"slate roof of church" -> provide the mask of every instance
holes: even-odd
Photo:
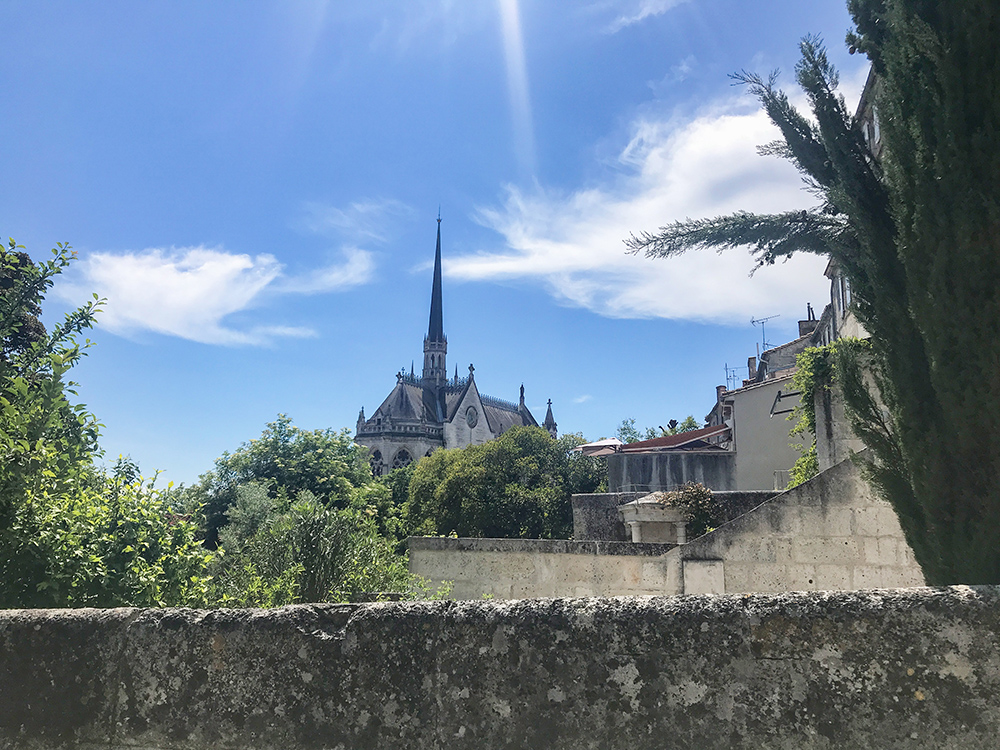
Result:
[[[390,393],[374,413],[366,420],[366,424],[379,417],[406,420],[423,420],[430,423],[440,424],[454,420],[457,411],[475,380],[468,378],[450,382],[443,389],[445,402],[442,415],[438,414],[433,389],[423,387],[415,376],[402,375]],[[537,422],[526,407],[480,393],[479,397],[491,432],[498,435],[514,426],[538,426]]]

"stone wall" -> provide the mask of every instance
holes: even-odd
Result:
[[[618,510],[621,505],[637,499],[647,493],[634,492],[630,493],[594,493],[573,495],[571,499],[573,512],[573,539],[578,540],[629,541],[630,537],[622,520]],[[774,491],[713,491],[713,502],[717,505],[720,523],[726,523],[754,509],[778,493]]]
[[[991,587],[857,592],[853,593],[302,606],[269,611],[112,610],[0,612],[0,747],[21,749],[266,750],[470,750],[518,748],[628,750],[734,748],[777,750],[995,748],[1000,726],[1000,592]]]
[[[854,463],[846,460],[796,488],[757,505],[760,493],[719,493],[734,514],[752,503],[755,507],[707,534],[680,546],[618,542],[417,538],[410,539],[410,569],[434,582],[453,581],[455,599],[476,599],[487,595],[502,598],[608,595],[669,595],[692,593],[778,592],[800,590],[845,590],[923,585],[924,580],[891,507],[873,496]]]
[[[632,542],[428,537],[411,537],[409,541],[410,570],[430,580],[436,589],[446,582],[451,584],[451,597],[460,600],[490,598],[509,599],[539,597],[644,595],[663,592],[671,577],[662,557],[674,544],[636,544]]]
[[[608,456],[608,488],[611,493],[628,492],[649,492],[674,489],[690,482],[700,483],[713,490],[736,490],[736,453],[721,451],[669,451],[656,453],[616,453]]]
[[[814,404],[816,420],[816,436],[817,462],[821,472],[849,458],[854,453],[859,453],[865,449],[863,442],[854,435],[845,411],[844,397],[839,383],[834,382],[827,387],[818,388],[815,395]],[[869,383],[870,388],[875,384]],[[872,388],[873,393],[878,391]]]
[[[713,492],[713,502],[716,506],[720,523],[727,523],[753,510],[779,493],[774,491],[747,490],[749,491],[727,491]]]
[[[844,461],[796,488],[783,493],[750,512],[670,553],[680,560],[684,581],[678,588],[685,593],[778,592],[792,590],[842,590],[923,585],[924,578],[903,535],[896,514],[889,505],[875,497],[852,461]],[[704,577],[711,570],[718,579],[707,589]],[[697,588],[687,585],[692,574],[700,576]]]
[[[573,514],[573,539],[578,540],[629,541],[630,537],[627,533],[618,511],[619,506],[632,501],[647,493],[632,492],[628,493],[602,493],[574,494],[571,499]]]

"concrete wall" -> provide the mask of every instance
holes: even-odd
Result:
[[[573,512],[573,539],[578,540],[625,541],[631,540],[618,512],[619,506],[641,497],[645,493],[634,492],[632,493],[604,493],[574,494],[571,499]]]
[[[0,747],[7,749],[279,750],[470,750],[518,748],[627,750],[735,748],[778,750],[995,748],[1000,727],[1000,594],[994,587],[857,592],[859,593],[302,606],[269,611],[112,610],[0,612]]]
[[[737,490],[735,457],[732,453],[720,451],[672,451],[656,453],[616,453],[608,456],[608,488],[611,493],[640,491],[645,493],[664,490],[672,490],[689,482],[698,482],[713,490]]]
[[[692,593],[774,592],[792,590],[842,590],[923,585],[924,579],[891,506],[875,498],[852,461],[845,461],[794,489],[781,494],[747,514],[669,553],[682,562],[670,569],[683,575],[677,590]],[[686,583],[698,579],[694,589]]]
[[[513,599],[537,597],[642,595],[665,592],[670,577],[663,556],[674,545],[590,541],[450,538],[444,537],[411,537],[409,541],[409,563],[411,571],[427,578],[437,587],[446,582],[452,582],[451,597],[460,600],[488,598]]]

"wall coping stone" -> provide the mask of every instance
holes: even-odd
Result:
[[[639,543],[615,541],[591,540],[507,539],[486,538],[424,537],[410,537],[408,541],[409,549],[423,551],[525,553],[536,554],[570,554],[604,556],[661,556],[678,545],[670,543]]]

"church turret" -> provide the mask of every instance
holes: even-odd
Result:
[[[426,385],[443,384],[447,380],[446,367],[447,340],[443,332],[442,293],[441,248],[440,214],[438,220],[437,237],[428,333],[424,340],[424,364],[422,378]]]
[[[552,411],[552,402],[550,398],[548,401],[548,406],[545,418],[542,426],[547,430],[553,439],[556,439],[558,435],[557,430],[557,424],[554,419]]]

